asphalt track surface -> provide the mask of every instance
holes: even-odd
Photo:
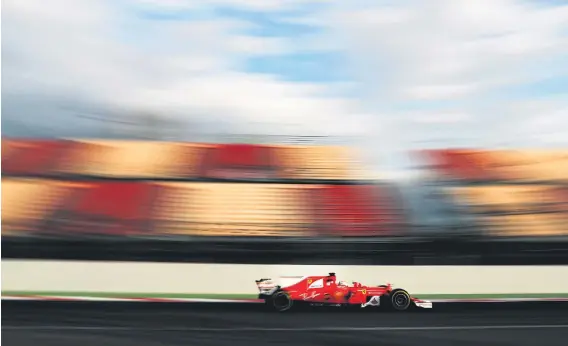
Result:
[[[247,346],[254,345],[321,345],[332,346],[377,345],[400,346],[409,345],[512,346],[535,345],[541,346],[568,345],[568,303],[439,304],[432,310],[402,313],[356,310],[343,311],[335,308],[308,310],[280,314],[263,310],[259,304],[131,303],[2,301],[2,343],[7,346],[145,346],[182,345],[186,346],[215,345]]]

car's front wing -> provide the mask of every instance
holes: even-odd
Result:
[[[433,306],[432,302],[430,301],[420,299],[416,298],[412,298],[412,300],[415,306],[421,308],[426,308],[431,309]]]

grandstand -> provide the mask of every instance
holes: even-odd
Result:
[[[366,174],[350,148],[335,145],[277,144],[228,144],[119,140],[40,140],[2,139],[2,218],[4,234],[12,236],[47,235],[80,236],[239,237],[293,238],[298,237],[385,237],[416,234],[409,226],[411,216],[398,188],[393,183],[365,179]],[[568,218],[568,151],[516,151],[434,150],[421,152],[437,178],[439,190],[467,210],[467,214],[475,216],[475,228],[468,224],[455,225],[471,232],[476,229],[486,236],[532,236],[536,237],[568,235],[565,225]]]
[[[94,140],[22,140],[2,139],[3,204],[9,206],[2,216],[6,234],[83,236],[88,235],[123,236],[164,236],[219,237],[223,236],[270,237],[353,236],[379,236],[393,234],[393,229],[401,226],[403,217],[392,189],[386,189],[375,182],[361,179],[365,175],[348,148],[338,146],[187,143],[178,142]]]
[[[496,182],[533,183],[568,184],[568,150],[495,150],[491,151],[473,150],[443,149],[445,150],[433,150],[423,151],[418,154],[424,157],[431,168],[444,177],[466,182]]]
[[[187,178],[196,177],[198,173],[198,166],[193,164],[199,160],[200,151],[209,146],[189,143],[182,143],[131,141],[74,141],[73,149],[51,173],[66,174],[70,176],[83,176],[95,178],[131,178],[152,179],[175,178]]]
[[[423,151],[428,167],[432,169],[445,187],[443,191],[465,206],[475,215],[485,234],[490,236],[523,237],[561,236],[568,235],[567,223],[568,219],[567,197],[568,181],[568,150],[527,150],[523,151],[505,150],[486,151],[478,150],[446,150]]]

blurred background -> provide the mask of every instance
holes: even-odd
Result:
[[[2,3],[2,219],[3,257],[22,258],[125,259],[250,262],[282,261],[409,264],[430,263],[533,263],[568,264],[568,11],[565,1],[357,1],[281,0],[261,1],[225,0],[203,2],[188,0],[53,0],[48,7],[40,0],[7,0]]]

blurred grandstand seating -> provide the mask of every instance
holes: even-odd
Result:
[[[528,182],[555,182],[568,183],[568,150],[526,150],[522,151],[506,150],[485,151],[479,150],[459,150],[450,149],[446,150],[433,150],[420,153],[425,155],[429,165],[444,175],[466,181],[505,181]]]
[[[542,185],[487,185],[483,186],[464,186],[452,189],[453,193],[475,213],[479,216],[489,235],[510,236],[532,236],[555,235],[567,235],[568,231],[564,225],[568,219],[562,196],[557,187]]]
[[[24,235],[30,231],[40,228],[42,224],[58,207],[69,191],[69,188],[76,184],[56,181],[35,180],[21,179],[2,179],[2,231],[3,235],[19,234]]]
[[[148,234],[151,230],[149,223],[151,215],[152,201],[154,197],[155,185],[136,182],[106,181],[82,184],[81,188],[75,188],[69,193],[65,202],[49,220],[45,228],[37,231],[45,233],[84,234],[104,234],[115,235]]]
[[[118,235],[182,235],[205,236],[306,236],[322,234],[340,236],[370,236],[387,235],[395,215],[390,208],[380,204],[380,189],[375,185],[361,185],[257,184],[228,183],[111,181],[93,182],[72,182],[38,179],[5,178],[2,182],[2,202],[5,207],[2,218],[5,233],[20,234]],[[388,205],[388,198],[383,201]]]
[[[560,214],[535,214],[487,216],[482,219],[486,226],[488,235],[495,236],[530,236],[534,237],[543,236],[555,236],[568,235],[568,231],[566,225],[567,217]]]
[[[349,180],[359,178],[362,174],[357,167],[358,163],[354,160],[353,155],[348,149],[335,146],[281,146],[277,148],[277,158],[279,167],[282,169],[282,177],[289,179],[317,179],[340,180]]]
[[[2,174],[11,175],[35,175],[44,174],[51,171],[57,164],[62,157],[67,154],[69,148],[73,142],[61,140],[32,140],[18,141],[2,141],[2,147],[6,146],[6,151],[2,150]]]
[[[191,178],[197,176],[198,162],[200,155],[200,150],[206,146],[202,145],[182,143],[127,141],[77,141],[66,157],[62,160],[57,168],[58,173],[96,177],[125,178]]]
[[[274,153],[274,149],[266,146],[247,144],[226,144],[216,146],[205,150],[201,164],[201,172],[200,176],[208,178],[231,178],[235,177],[258,178],[274,178],[277,168],[273,159]]]
[[[228,236],[307,236],[321,233],[348,236],[386,234],[386,224],[389,220],[389,193],[380,194],[378,186],[320,185],[317,181],[306,183],[311,179],[342,181],[355,178],[360,170],[347,149],[340,147],[310,146],[267,146],[244,144],[205,144],[132,141],[82,140],[37,141],[2,139],[3,188],[2,197],[6,207],[2,217],[5,232],[84,235],[89,234],[124,235],[145,234]],[[258,179],[259,183],[231,183],[230,179]],[[225,182],[197,182],[201,178],[214,178]],[[186,178],[184,182],[160,181],[168,178]],[[124,178],[140,178],[152,181],[138,181],[116,180]],[[90,178],[76,183],[68,181],[76,177]],[[265,179],[273,179],[282,183],[268,183]]]
[[[244,236],[383,236],[400,234],[408,218],[395,188],[369,181],[356,180],[365,175],[349,149],[335,146],[223,144],[205,144],[174,142],[81,140],[34,140],[2,139],[2,223],[4,234],[46,234]],[[495,151],[440,150],[426,152],[433,168],[459,183],[445,185],[452,196],[480,220],[485,234],[515,236],[568,235],[568,228],[564,226],[568,220],[568,151]]]
[[[467,207],[471,213],[475,214],[486,235],[501,236],[523,236],[568,235],[568,229],[565,225],[568,220],[567,190],[568,186],[568,150],[467,150],[446,149],[424,151],[420,153],[426,158],[427,166],[433,169],[445,181],[448,177],[453,183],[448,185],[451,194],[455,196],[457,201]]]
[[[352,152],[347,148],[332,146],[272,146],[245,144],[204,144],[148,141],[72,140],[47,140],[43,141],[3,139],[2,164],[2,173],[6,175],[34,176],[59,175],[63,174],[70,175],[109,178],[200,178],[264,180],[268,179],[301,180],[309,179],[332,180],[358,180],[364,175]]]
[[[465,186],[454,188],[453,191],[458,197],[466,202],[471,207],[481,212],[494,213],[500,212],[505,213],[530,213],[541,212],[554,205],[559,202],[559,196],[554,187],[542,185],[486,185],[482,186]]]
[[[167,183],[161,185],[161,190],[155,213],[156,217],[156,229],[162,233],[192,235],[223,236],[294,236],[309,235],[310,225],[310,215],[306,212],[309,208],[306,190],[306,185],[278,184],[199,183]]]
[[[393,200],[386,199],[379,187],[372,185],[327,185],[313,188],[316,223],[322,228],[321,232],[336,235],[348,234],[352,235],[371,236],[392,235],[400,224],[400,214],[397,215]]]

